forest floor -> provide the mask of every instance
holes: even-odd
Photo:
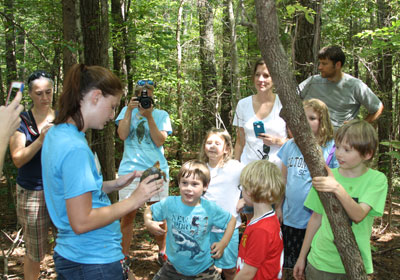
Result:
[[[392,220],[392,227],[384,229],[381,225],[381,219],[377,219],[373,231],[371,241],[373,253],[374,273],[369,279],[380,280],[392,280],[400,278],[400,194],[396,194],[393,199]],[[1,232],[0,242],[0,246],[2,250],[0,257],[0,279],[23,279],[23,263],[24,249],[23,242],[15,248],[8,260],[8,276],[4,278],[4,255],[11,246],[11,241],[7,238],[5,234],[9,235],[14,240],[17,234],[16,227],[16,217],[12,201],[7,193],[7,189],[4,183],[0,185],[0,228]],[[157,257],[157,246],[153,239],[143,225],[143,209],[141,209],[137,216],[134,229],[134,237],[131,248],[131,255],[134,259],[133,264],[133,272],[137,280],[143,279],[151,279],[158,270],[160,268],[156,261]],[[56,276],[51,249],[48,256],[47,254],[41,266],[41,275],[40,279],[56,279]],[[387,209],[382,221],[387,221]]]

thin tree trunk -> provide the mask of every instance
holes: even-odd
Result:
[[[77,34],[78,29],[77,26],[77,0],[62,0],[63,22],[63,35],[64,41],[66,45],[63,49],[63,67],[64,77],[73,64],[77,63],[77,52],[72,50],[76,48],[78,39]]]
[[[296,89],[297,85],[293,75],[281,43],[279,38],[277,12],[276,13],[275,1],[269,0],[256,0],[256,11],[258,27],[258,41],[262,55],[265,60],[270,72],[283,106],[281,114],[290,128],[303,155],[312,177],[319,176],[326,176],[327,174],[324,161],[320,154],[318,146],[307,122],[301,102],[296,93]],[[354,235],[348,222],[348,217],[342,206],[336,197],[331,193],[318,193],[327,214],[334,236],[334,242],[338,250],[348,277],[349,279],[366,280],[367,277],[362,259]]]
[[[16,51],[15,33],[14,18],[14,13],[13,0],[4,0],[4,12],[7,16],[4,22],[5,38],[5,43],[6,51],[5,49],[6,57],[6,70],[7,68],[6,76],[6,80],[8,86],[11,82],[12,81],[17,79],[17,71],[15,51]]]
[[[379,88],[381,92],[380,97],[383,103],[385,109],[378,121],[378,132],[380,141],[391,141],[393,138],[391,134],[392,132],[393,118],[392,112],[393,106],[393,97],[392,92],[393,88],[392,71],[392,50],[389,48],[384,48],[378,56],[378,72],[377,77]],[[387,174],[388,180],[388,190],[389,188],[388,199],[389,213],[391,213],[392,207],[392,200],[393,184],[392,180],[393,174],[392,158],[387,154],[390,150],[390,147],[381,145],[379,147],[379,161],[378,166],[379,170]],[[390,8],[386,0],[377,0],[378,8],[378,12],[377,23],[379,28],[390,27],[391,25],[390,16]],[[389,215],[388,223],[390,228],[391,225],[391,215]]]
[[[81,14],[83,39],[84,45],[84,59],[86,65],[99,65],[108,68],[108,37],[109,31],[108,24],[108,5],[107,0],[86,0],[81,2],[80,8]],[[103,180],[111,180],[115,179],[115,149],[114,144],[115,124],[111,122],[101,131],[95,130],[92,131],[92,149],[97,153],[102,169]]]
[[[198,0],[199,25],[200,33],[200,61],[202,77],[203,107],[202,131],[200,131],[199,137],[202,137],[206,130],[207,130],[212,126],[216,126],[216,119],[218,112],[216,108],[218,106],[216,98],[217,82],[216,76],[217,77],[215,61],[214,31],[213,26],[213,10],[210,2],[206,0]]]
[[[178,11],[176,30],[177,52],[177,68],[176,72],[177,80],[177,103],[178,125],[178,139],[179,139],[177,147],[177,158],[182,165],[183,161],[183,141],[184,137],[183,124],[183,107],[184,97],[181,88],[181,81],[182,75],[181,71],[182,59],[182,48],[181,41],[182,25],[182,21],[183,7],[186,0],[180,0],[180,3]]]

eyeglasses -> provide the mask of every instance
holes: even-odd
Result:
[[[156,86],[154,81],[150,80],[140,80],[136,83],[138,84],[136,85],[143,86],[147,84],[155,87]]]
[[[49,78],[47,79],[52,79],[51,75],[45,71],[41,70],[36,70],[38,71],[34,71],[29,77],[27,81],[28,81],[28,85],[33,81],[42,77]]]
[[[258,154],[259,152],[263,160],[265,160],[263,159],[268,160],[269,158],[270,146],[263,144],[263,152],[262,152],[259,150],[257,150]]]

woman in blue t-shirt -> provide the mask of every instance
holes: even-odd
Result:
[[[50,75],[46,72],[41,70],[37,70],[30,75],[27,82],[28,92],[29,96],[32,100],[33,106],[29,111],[21,113],[21,119],[20,126],[10,139],[10,150],[12,159],[15,165],[18,169],[17,184],[17,214],[18,220],[23,229],[25,245],[26,249],[24,259],[24,279],[38,279],[40,271],[40,263],[43,259],[47,251],[48,243],[48,232],[51,222],[45,203],[43,191],[41,160],[41,154],[42,144],[48,130],[52,125],[55,115],[52,105],[53,97],[53,81]]]
[[[103,129],[107,122],[113,119],[123,91],[122,83],[111,71],[99,66],[88,66],[81,64],[73,66],[65,78],[63,91],[59,100],[59,110],[53,126],[47,134],[42,150],[43,183],[46,202],[51,219],[58,230],[56,245],[54,249],[54,261],[59,279],[124,279],[121,261],[123,257],[121,246],[121,235],[119,221],[121,217],[143,205],[150,197],[162,190],[162,179],[148,183],[158,175],[148,176],[129,197],[123,201],[111,205],[107,193],[119,190],[130,184],[134,178],[139,177],[142,172],[133,171],[112,181],[104,181],[96,166],[95,158],[85,138],[85,132],[89,129]]]

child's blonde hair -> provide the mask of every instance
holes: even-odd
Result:
[[[332,140],[334,132],[332,124],[330,119],[329,112],[328,108],[324,102],[318,99],[308,99],[310,100],[305,100],[303,103],[304,108],[310,108],[315,112],[318,114],[319,118],[318,139],[317,140],[319,145],[325,147],[328,141]]]
[[[204,187],[208,186],[208,185],[210,181],[210,172],[206,164],[203,162],[199,160],[190,160],[186,162],[185,162],[180,169],[178,175],[178,184],[180,184],[180,181],[182,177],[187,178],[193,175],[201,181],[202,181]]]
[[[229,161],[232,157],[233,153],[233,147],[230,134],[225,130],[216,128],[212,128],[208,131],[207,131],[206,135],[203,141],[201,148],[200,156],[200,160],[207,162],[209,161],[208,157],[205,152],[205,145],[209,137],[214,134],[218,136],[222,139],[224,140],[224,142],[226,153],[224,154],[223,161],[224,164]]]
[[[335,143],[338,145],[342,143],[345,143],[359,152],[361,156],[366,156],[370,153],[372,155],[371,159],[367,160],[367,162],[371,161],[377,149],[378,143],[378,137],[376,132],[372,125],[366,121],[362,120],[354,119],[343,125],[338,129],[335,135]]]
[[[245,191],[248,193],[252,201],[256,203],[262,202],[271,203],[278,202],[283,195],[285,190],[285,186],[283,180],[282,174],[278,167],[274,164],[266,160],[258,160],[252,162],[245,167],[242,172],[240,178],[240,183]]]

